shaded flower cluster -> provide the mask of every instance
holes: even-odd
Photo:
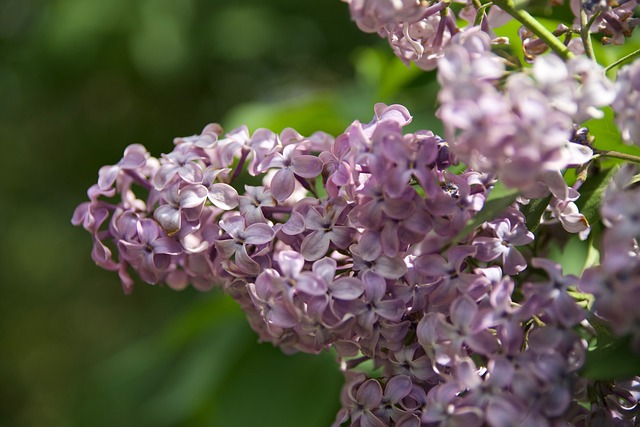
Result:
[[[592,309],[595,314],[606,321],[616,335],[631,335],[631,345],[635,352],[640,353],[640,314],[637,309],[640,302],[640,252],[638,246],[640,235],[640,192],[636,186],[630,184],[635,173],[635,168],[624,167],[619,172],[607,189],[601,209],[602,218],[606,228],[602,237],[601,265],[587,269],[581,278],[580,289],[594,295],[595,299]]]
[[[564,62],[553,54],[536,58],[530,71],[507,73],[503,59],[491,52],[489,38],[485,33],[473,29],[453,37],[451,45],[439,63],[438,79],[442,86],[439,96],[441,106],[437,114],[443,121],[452,152],[464,163],[477,170],[494,175],[508,186],[520,189],[525,197],[537,198],[552,194],[551,209],[567,231],[581,233],[584,238],[590,226],[574,205],[579,193],[568,187],[562,175],[565,168],[583,165],[592,159],[593,153],[586,141],[576,136],[576,123],[581,123],[591,118],[601,118],[604,114],[599,108],[609,105],[616,96],[616,89],[593,61],[580,57]]]
[[[616,89],[617,95],[611,106],[616,113],[616,122],[621,133],[623,139],[626,143],[631,144],[640,145],[640,61],[637,60],[631,64],[623,67],[618,71],[616,83]]]
[[[483,30],[489,33],[492,27],[502,25],[510,20],[509,16],[496,7],[477,9],[477,4],[470,0],[456,1],[465,5],[457,15],[450,6],[452,2],[436,0],[432,1],[408,0],[391,1],[387,0],[342,0],[348,3],[352,18],[361,30],[368,33],[376,33],[382,37],[386,37],[395,54],[406,64],[413,62],[422,69],[431,70],[436,68],[438,59],[444,54],[453,36],[466,30],[466,27],[459,28],[457,17],[472,24],[479,18]]]
[[[623,44],[626,38],[630,37],[634,30],[640,23],[640,18],[633,15],[638,6],[637,0],[571,0],[570,5],[575,16],[574,29],[580,29],[580,16],[581,10],[585,12],[587,16],[587,21],[593,21],[589,31],[594,34],[598,34],[602,35],[601,43],[619,45]]]

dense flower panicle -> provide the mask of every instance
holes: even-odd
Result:
[[[600,34],[603,44],[622,44],[638,25],[637,0],[570,0],[575,22],[561,24],[551,33],[575,55],[565,61],[551,52],[543,32],[530,25],[519,30],[527,67],[494,53],[491,46],[507,42],[492,31],[519,14],[484,1],[402,0],[345,0],[359,29],[386,38],[398,59],[426,70],[437,69],[439,116],[444,125],[445,139],[428,130],[406,131],[413,118],[405,106],[378,103],[371,122],[354,121],[337,138],[320,131],[306,137],[290,127],[278,133],[264,127],[251,133],[245,125],[225,133],[219,124],[208,124],[199,135],[175,138],[172,152],[154,158],[141,144],[129,145],[118,163],[100,168],[97,181],[74,213],[71,222],[92,234],[92,259],[102,268],[117,272],[126,293],[133,291],[135,275],[148,284],[164,284],[178,291],[190,285],[203,292],[219,286],[238,302],[261,341],[271,342],[286,353],[334,351],[346,378],[334,427],[488,426],[492,427],[631,426],[640,424],[640,377],[596,382],[583,374],[587,352],[605,323],[614,335],[630,338],[632,350],[640,354],[640,193],[635,169],[623,166],[604,192],[588,190],[584,210],[589,216],[600,197],[600,259],[595,265],[591,252],[581,278],[567,273],[543,253],[551,248],[545,239],[563,230],[585,240],[593,227],[578,209],[580,192],[603,155],[582,123],[605,117],[602,109],[611,106],[624,143],[640,145],[640,60],[621,68],[614,84],[595,61],[585,57],[587,33]],[[514,190],[504,196],[491,194],[501,184]],[[575,180],[564,179],[569,168],[575,168]],[[580,32],[584,18],[593,25]]]
[[[525,190],[532,188],[541,175],[583,163],[591,158],[591,150],[570,141],[573,124],[595,117],[603,117],[599,108],[611,103],[615,95],[612,83],[608,81],[594,63],[584,58],[573,59],[566,64],[559,58],[551,55],[537,58],[530,74],[513,73],[507,77],[504,94],[495,87],[506,74],[500,58],[490,52],[488,36],[481,32],[470,32],[455,37],[450,48],[440,61],[438,78],[442,86],[439,96],[441,104],[438,114],[445,124],[448,139],[455,155],[464,163],[479,171],[494,173],[508,185]]]
[[[585,415],[572,406],[587,343],[574,331],[587,314],[568,293],[579,283],[576,277],[564,274],[556,264],[520,251],[534,240],[517,202],[454,244],[452,240],[482,208],[496,181],[491,175],[470,169],[454,175],[448,168],[457,163],[456,148],[430,131],[404,132],[412,117],[404,106],[377,104],[371,123],[354,122],[335,140],[320,132],[306,138],[289,128],[278,134],[262,128],[252,135],[243,127],[224,134],[218,126],[208,126],[202,135],[176,139],[173,152],[157,160],[139,146],[128,147],[120,163],[100,170],[99,183],[89,189],[89,201],[78,206],[71,221],[93,234],[93,258],[100,266],[118,272],[127,293],[133,288],[132,270],[148,283],[164,283],[178,290],[190,284],[203,291],[220,285],[239,303],[260,339],[278,345],[283,351],[315,353],[334,347],[348,376],[335,425],[511,425],[552,426]],[[470,81],[468,98],[496,90],[483,87],[504,74],[502,63],[487,52],[487,35],[469,33],[449,51],[467,66],[461,74]],[[578,194],[555,170],[542,173],[524,196],[541,197],[552,193],[552,211],[571,228],[573,214],[565,212]],[[518,100],[498,99],[515,115],[515,103],[532,104],[538,95],[556,99],[556,110],[576,116],[581,108],[570,100],[557,80],[529,78],[518,87],[534,93]],[[628,231],[637,229],[618,212],[615,191],[607,195],[611,207],[602,216]],[[581,283],[596,295],[596,311],[606,318],[608,301],[619,296],[605,295],[594,281]],[[367,359],[383,372],[375,379],[351,370]],[[239,186],[236,180],[244,170],[263,178],[261,186]],[[621,333],[629,332],[629,319],[619,325]],[[454,102],[459,96],[445,93],[446,102]],[[451,79],[444,66],[441,80]],[[516,277],[527,274],[524,284]],[[518,121],[532,118],[522,113]],[[590,277],[601,277],[599,269]]]

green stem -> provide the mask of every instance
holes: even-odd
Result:
[[[640,49],[637,50],[619,59],[605,67],[604,70],[605,73],[615,67],[640,54]]]
[[[569,59],[574,56],[572,52],[556,37],[548,30],[543,25],[527,12],[516,8],[513,0],[494,0],[493,3],[512,16],[530,30],[542,40],[554,51],[564,59]]]
[[[477,9],[476,16],[474,22],[474,26],[477,26],[481,24],[487,8],[489,8],[493,4],[490,2],[483,5],[480,5]]]
[[[600,157],[606,157],[624,160],[640,164],[640,156],[624,153],[608,150],[602,150],[593,148],[593,150],[596,155]]]
[[[580,35],[584,45],[585,53],[589,59],[595,60],[595,55],[592,42],[590,31],[590,26],[588,18],[585,10],[581,7],[580,18],[581,24]]]

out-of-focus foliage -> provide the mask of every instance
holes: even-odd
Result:
[[[89,254],[91,243],[83,231],[70,225],[71,214],[96,178],[99,166],[116,162],[130,143],[143,143],[155,154],[170,151],[173,137],[198,133],[208,122],[219,121],[227,129],[244,122],[252,129],[271,126],[276,132],[289,125],[307,134],[320,129],[337,135],[354,119],[370,120],[374,101],[401,102],[413,107],[421,127],[433,127],[434,94],[433,74],[424,75],[399,63],[376,36],[361,34],[349,20],[347,7],[339,2],[188,0],[0,0],[0,172],[1,209],[0,268],[0,425],[4,427],[51,426],[327,426],[336,414],[342,378],[331,356],[284,355],[268,344],[260,345],[234,302],[218,292],[202,294],[190,289],[180,293],[139,283],[132,296],[123,296],[117,276],[93,266]]]

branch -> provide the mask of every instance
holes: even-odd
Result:
[[[595,55],[592,42],[590,31],[591,23],[593,21],[589,21],[585,10],[581,6],[580,19],[581,25],[580,34],[584,47],[586,56],[591,59],[595,61]]]
[[[608,150],[602,150],[593,148],[593,150],[596,155],[600,157],[606,157],[624,160],[640,164],[640,156],[624,153]]]
[[[615,67],[640,54],[640,49],[637,50],[619,59],[605,67],[604,70],[605,73]]]

